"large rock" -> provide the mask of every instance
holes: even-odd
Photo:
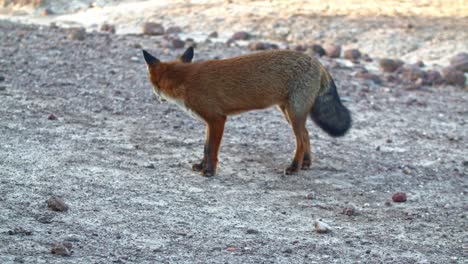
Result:
[[[165,31],[164,28],[161,24],[152,22],[145,22],[142,27],[142,33],[148,35],[164,35]]]
[[[424,84],[427,85],[439,85],[444,83],[444,80],[442,76],[439,71],[435,70],[428,70],[426,73],[426,77],[424,80]]]
[[[398,68],[404,64],[403,61],[385,58],[379,60],[379,65],[383,72],[393,72],[397,70]]]
[[[463,72],[455,68],[450,66],[443,69],[442,68],[442,73],[443,77],[447,84],[455,85],[460,87],[464,87],[466,82],[466,77],[465,77]]]
[[[247,40],[251,38],[250,34],[244,31],[241,31],[234,33],[231,38],[235,40]]]
[[[452,58],[451,58],[450,62],[450,66],[456,69],[457,70],[464,72],[468,72],[468,53],[464,52],[460,53],[459,53]]]

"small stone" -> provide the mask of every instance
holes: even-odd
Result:
[[[218,38],[218,33],[215,31],[214,31],[208,35],[208,38]]]
[[[82,41],[85,39],[86,35],[86,30],[83,28],[72,28],[68,29],[68,38],[71,40],[77,40]]]
[[[176,26],[172,26],[168,28],[167,28],[165,32],[167,34],[177,34],[182,32],[182,29],[180,27]]]
[[[53,114],[49,114],[47,118],[49,120],[57,120],[58,118]]]
[[[232,247],[227,247],[226,250],[230,252],[235,252],[237,249],[238,248]]]
[[[392,195],[392,198],[393,202],[398,202],[398,203],[407,201],[407,197],[406,193],[402,192],[397,192]]]
[[[45,8],[41,13],[42,16],[46,16],[53,15],[56,13],[54,12],[49,8]]]
[[[325,46],[325,51],[327,56],[333,58],[339,58],[341,54],[341,47],[340,45],[330,44]]]
[[[234,33],[231,38],[235,40],[247,40],[251,38],[250,34],[244,31],[241,31]]]
[[[376,84],[381,84],[382,82],[382,81],[379,75],[373,74],[365,71],[363,72],[359,72],[355,75],[357,78],[361,78],[361,79],[373,81]]]
[[[454,85],[461,87],[463,87],[465,86],[466,78],[463,72],[456,69],[457,68],[451,67],[447,67],[443,69],[442,70],[442,75],[447,84]]]
[[[396,71],[399,67],[403,65],[403,61],[384,58],[385,59],[380,59],[379,62],[380,68],[385,72],[392,72]]]
[[[51,252],[53,254],[63,256],[70,256],[72,252],[71,251],[71,243],[66,245],[63,243],[58,242],[60,243],[55,243],[52,245]]]
[[[148,165],[143,166],[146,168],[153,169],[155,169],[154,163],[153,165],[152,163]]]
[[[290,248],[286,249],[282,252],[288,254],[292,254],[293,252],[294,251]]]
[[[314,222],[315,231],[318,233],[327,233],[331,232],[331,227],[327,224],[319,220],[318,220]]]
[[[44,224],[49,224],[53,222],[54,215],[50,214],[45,214],[37,217],[37,221]]]
[[[419,67],[421,68],[425,66],[424,62],[420,60],[418,61],[413,65]]]
[[[460,53],[459,53],[452,58],[450,60],[450,66],[456,69],[465,73],[467,73],[468,71],[468,53],[464,52]]]
[[[103,23],[100,28],[100,31],[103,32],[109,33],[111,34],[115,34],[116,30],[115,31],[115,26],[107,23]]]
[[[350,60],[355,61],[360,59],[361,58],[361,54],[359,50],[357,49],[349,49],[344,51],[344,58]]]
[[[176,49],[181,49],[185,47],[185,42],[183,40],[177,39],[173,39],[171,42],[173,48]]]
[[[0,86],[0,91],[5,91],[6,90],[6,86]]]
[[[257,234],[260,232],[258,230],[252,229],[247,229],[246,232],[248,234]]]
[[[409,175],[410,175],[412,171],[411,170],[409,167],[405,166],[402,170],[404,174]]]
[[[305,195],[305,199],[307,199],[311,200],[316,198],[316,194],[312,192],[313,193],[308,193]]]
[[[266,50],[270,49],[271,45],[269,43],[263,42],[251,42],[250,44],[249,42],[248,48],[251,50]]]
[[[59,212],[67,211],[69,208],[61,198],[57,197],[52,197],[47,200],[47,204],[50,209],[54,211],[61,211]]]
[[[315,44],[311,46],[313,53],[314,53],[320,57],[322,57],[322,56],[326,55],[326,51],[325,50],[321,45]]]
[[[364,54],[363,56],[362,54],[362,60],[366,62],[372,62],[373,60],[368,54]]]
[[[1,75],[0,76],[0,82],[1,82],[5,81],[5,77]]]
[[[344,207],[342,214],[349,216],[351,216],[355,214],[355,209],[352,207],[346,207],[345,209]]]
[[[163,26],[161,24],[152,22],[145,22],[142,27],[142,33],[146,35],[164,35],[165,31]]]

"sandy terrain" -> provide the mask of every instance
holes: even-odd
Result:
[[[205,126],[169,103],[157,101],[151,91],[140,49],[146,48],[164,60],[175,58],[184,51],[161,47],[161,37],[89,32],[83,41],[69,39],[67,29],[22,25],[0,20],[0,263],[464,263],[468,261],[467,183],[468,161],[468,96],[466,89],[443,85],[411,90],[386,82],[378,85],[353,77],[360,65],[345,66],[327,58],[321,59],[335,78],[342,98],[353,114],[353,128],[344,138],[332,139],[308,121],[315,160],[312,169],[293,176],[283,177],[282,172],[292,157],[294,142],[291,130],[275,108],[229,117],[222,144],[217,177],[204,178],[190,170],[190,164],[201,157]],[[236,47],[214,42],[201,42],[197,44],[195,60],[230,57],[251,52],[243,46]],[[447,42],[454,47],[464,47],[466,43],[457,38],[466,33],[439,29],[450,24],[460,27],[465,19],[436,18],[442,23],[433,27],[434,36],[455,37]],[[70,209],[65,212],[54,212],[47,208],[46,201],[53,196],[62,197]],[[52,243],[71,242],[72,254],[66,257],[51,254]],[[312,226],[318,218],[330,225],[334,231],[326,234],[317,234]],[[397,19],[376,17],[374,22],[389,30]],[[409,199],[403,203],[391,202],[394,192],[405,192]],[[343,25],[354,20],[339,16],[322,18]],[[354,215],[343,214],[344,208],[354,208]],[[182,24],[186,33],[194,29]],[[47,120],[52,113],[58,120]],[[416,18],[424,29],[427,24]],[[240,5],[247,1],[232,1]]]

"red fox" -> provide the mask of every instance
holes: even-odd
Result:
[[[192,169],[199,172],[204,176],[215,176],[218,160],[218,153],[227,116],[241,113],[249,110],[262,109],[276,105],[282,112],[287,121],[291,126],[296,138],[296,148],[292,163],[284,170],[287,175],[296,173],[311,166],[312,159],[309,135],[305,125],[308,113],[317,125],[330,135],[336,137],[343,136],[351,126],[351,115],[348,109],[342,105],[333,80],[328,72],[318,60],[299,52],[284,50],[267,51],[221,60],[213,60],[191,63],[195,51],[190,47],[177,60],[170,62],[162,62],[143,49],[143,54],[146,62],[150,80],[155,94],[177,104],[183,109],[198,117],[206,123],[206,139],[203,158],[200,162],[193,165]]]

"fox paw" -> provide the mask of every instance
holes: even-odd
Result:
[[[296,161],[293,161],[293,163],[285,169],[284,174],[285,175],[290,175],[297,174],[300,170],[298,165]]]
[[[311,165],[311,161],[309,160],[304,160],[301,167],[302,170],[306,170],[310,169]]]
[[[192,170],[197,172],[201,172],[204,169],[205,165],[203,161],[202,162],[193,164],[192,166]]]
[[[204,168],[206,169],[201,170],[200,174],[205,177],[210,177],[215,176],[216,172],[214,171],[216,170],[210,169]]]

